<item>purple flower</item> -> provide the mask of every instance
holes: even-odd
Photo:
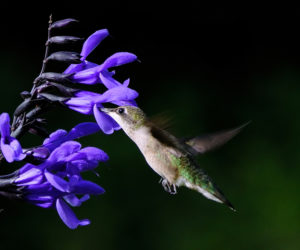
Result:
[[[136,106],[134,99],[137,98],[138,94],[135,90],[128,88],[128,81],[125,81],[124,84],[119,83],[116,81],[110,83],[118,85],[106,91],[102,94],[98,94],[93,92],[85,91],[80,91],[75,94],[75,97],[71,98],[67,101],[65,103],[69,108],[81,113],[89,115],[94,114],[96,120],[99,126],[104,133],[109,134],[113,133],[114,130],[120,129],[120,126],[110,117],[98,109],[104,106],[101,105],[104,103],[112,103],[119,106],[129,105]]]
[[[99,65],[97,64],[86,61],[87,56],[99,45],[102,40],[106,38],[109,34],[107,29],[101,29],[103,30],[99,30],[94,33],[87,39],[83,45],[81,53],[82,59],[81,57],[82,63],[78,64],[73,64],[68,67],[65,71],[64,73],[66,74],[70,74],[74,73],[97,66]]]
[[[50,134],[49,138],[45,139],[42,146],[46,148],[51,152],[56,148],[66,141],[78,139],[82,137],[90,135],[95,133],[99,131],[100,129],[97,123],[91,122],[85,122],[77,125],[68,132],[62,129],[59,129],[54,132]]]
[[[107,161],[108,157],[106,153],[100,149],[93,147],[82,148],[78,142],[72,141],[67,141],[55,149],[44,162],[39,165],[27,164],[22,167],[19,171],[19,177],[13,182],[19,187],[24,187],[24,199],[33,204],[45,208],[55,208],[63,222],[71,229],[90,224],[88,219],[79,220],[69,206],[78,207],[85,201],[89,199],[90,195],[98,195],[104,193],[104,189],[98,185],[90,181],[84,180],[81,176],[82,172],[93,170],[97,167],[100,161]]]
[[[24,154],[23,153],[22,148],[18,140],[10,135],[11,130],[10,125],[10,119],[8,114],[3,112],[0,116],[0,131],[1,135],[0,144],[2,153],[7,162],[12,163],[10,162],[16,161],[20,161],[24,159],[26,155]]]
[[[103,72],[107,74],[108,73],[109,73],[108,69],[114,67],[133,62],[133,61],[137,60],[137,58],[134,54],[126,52],[118,52],[107,58],[103,64],[95,66],[96,67],[86,67],[86,69],[79,71],[76,72],[71,78],[72,81],[77,83],[81,83],[90,85],[92,84],[103,83],[100,78],[100,74]],[[87,65],[90,66],[90,64]]]
[[[99,45],[102,40],[106,38],[109,34],[107,29],[103,29],[95,32],[87,39],[83,45],[81,53],[82,59],[81,57],[82,63],[78,64],[72,64],[65,70],[64,74],[75,74],[71,78],[72,81],[77,83],[88,84],[88,85],[92,84],[103,83],[103,75],[101,81],[100,73],[104,72],[105,75],[109,75],[114,73],[109,72],[108,69],[114,67],[133,62],[137,59],[136,55],[126,52],[119,52],[114,54],[105,60],[103,64],[99,65],[88,61],[86,61],[87,56]]]
[[[63,143],[67,141],[79,139],[79,138],[90,135],[99,131],[101,129],[100,128],[97,123],[91,122],[85,122],[77,125],[68,132],[66,130],[60,129],[56,130],[55,132],[51,133],[49,137],[44,140],[43,145],[26,151],[26,155],[31,155],[35,158],[39,160],[45,160],[53,150],[60,146]]]

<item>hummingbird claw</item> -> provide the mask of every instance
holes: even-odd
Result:
[[[174,195],[175,194],[177,193],[176,186],[175,184],[170,185],[170,183],[165,179],[161,178],[160,183],[162,183],[162,185],[165,191],[169,193]]]

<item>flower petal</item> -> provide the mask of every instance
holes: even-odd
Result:
[[[97,103],[102,103],[118,101],[129,101],[133,100],[138,97],[138,93],[134,90],[123,86],[119,86],[110,89],[106,91],[100,96],[96,98],[95,98],[94,102]]]
[[[62,192],[69,192],[70,190],[70,186],[68,182],[60,177],[51,173],[47,171],[45,171],[45,176],[48,181],[51,185],[57,189]]]
[[[98,75],[99,68],[101,68],[101,66],[98,66],[94,67],[80,71],[76,73],[71,77],[72,81],[77,82],[75,83],[80,83],[90,85],[96,84],[101,82]]]
[[[8,114],[9,113],[2,113],[0,116],[0,129],[1,137],[4,138],[10,136],[10,118]]]
[[[67,131],[62,129],[59,129],[54,132],[50,134],[49,138],[45,139],[43,143],[43,145],[45,145],[51,142],[56,141],[67,134]]]
[[[46,159],[50,154],[50,152],[48,148],[46,147],[38,147],[40,148],[36,148],[31,151],[28,152],[31,152],[34,158],[41,159]]]
[[[1,138],[1,150],[3,155],[7,162],[11,163],[12,162],[13,162],[15,158],[14,159],[15,154],[14,150],[7,144],[4,143],[4,138]]]
[[[79,220],[69,206],[60,198],[56,200],[56,208],[59,215],[63,222],[71,229],[75,229],[79,226],[84,226],[90,224],[90,221],[87,219]]]
[[[83,58],[84,59],[97,47],[102,40],[106,38],[109,34],[107,29],[102,29],[97,31],[87,38],[87,39],[84,43],[82,48],[81,55]]]
[[[137,56],[131,53],[127,52],[117,52],[105,60],[106,61],[102,64],[100,69],[99,72],[105,69],[118,66],[125,64],[130,63],[136,60],[137,60]]]
[[[93,110],[94,111],[94,115],[97,122],[102,131],[106,134],[111,134],[115,131],[113,130],[117,130],[121,128],[111,117],[104,113],[99,111],[99,110],[95,104]]]
[[[92,106],[93,104],[91,100],[87,100],[86,98],[74,97],[75,98],[71,98],[66,102],[65,103],[69,108],[73,110],[83,114],[87,114],[87,115],[92,113]]]
[[[128,87],[130,82],[130,78],[126,79],[123,83],[123,86],[126,87]]]
[[[68,139],[71,140],[77,139],[88,135],[93,134],[99,131],[100,129],[97,123],[91,122],[84,122],[86,123],[81,123],[76,126],[70,130],[69,134],[68,135]]]
[[[11,140],[9,146],[13,149],[14,153],[14,160],[19,161],[23,160],[26,156],[26,154],[23,154],[23,151],[21,146],[18,140],[12,137],[9,139]]]
[[[85,147],[78,152],[81,153],[85,153],[88,161],[94,160],[99,161],[107,161],[109,158],[107,154],[102,150],[98,148],[94,147]]]
[[[71,205],[71,206],[76,207],[80,206],[83,202],[87,201],[90,197],[88,194],[84,195],[83,197],[79,198],[75,195],[73,194],[69,194],[71,195],[67,195],[63,197],[65,201]]]
[[[98,66],[99,66],[98,64],[87,61],[83,61],[82,63],[78,64],[72,64],[62,73],[67,74],[71,74],[91,68]]]
[[[71,192],[78,194],[88,194],[99,195],[104,193],[105,191],[103,188],[96,184],[92,182],[84,180],[79,180],[71,185]]]
[[[40,184],[43,180],[43,174],[41,170],[35,167],[36,168],[32,168],[25,172],[21,174],[20,175],[14,182],[19,186],[21,186],[28,185],[26,186]]]
[[[26,195],[26,200],[34,205],[44,208],[48,208],[52,207],[54,202],[54,198],[53,197],[48,195],[42,196],[34,194],[28,194],[30,195]]]
[[[120,83],[111,76],[110,72],[109,72],[105,70],[101,72],[100,72],[99,76],[101,81],[105,86],[108,90],[109,89],[116,87],[123,85]]]
[[[52,152],[49,157],[45,163],[50,164],[50,165],[57,162],[64,162],[66,157],[76,152],[81,149],[81,144],[75,141],[67,141],[61,145]]]

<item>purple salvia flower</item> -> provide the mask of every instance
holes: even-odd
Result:
[[[56,208],[60,217],[67,226],[72,229],[82,226],[90,224],[88,219],[79,220],[68,205],[75,207],[81,205],[84,201],[88,200],[90,195],[98,195],[104,193],[104,189],[96,184],[92,182],[85,180],[81,177],[81,172],[88,171],[95,169],[100,161],[108,161],[108,155],[100,149],[93,147],[87,147],[81,149],[81,145],[77,142],[73,141],[67,141],[55,149],[43,163],[39,165],[27,164],[22,167],[19,171],[19,177],[13,182],[20,187],[24,187],[25,194],[24,199],[33,204],[45,208]],[[68,132],[70,137],[73,132]]]
[[[18,140],[10,135],[11,130],[10,125],[10,119],[8,114],[3,112],[0,116],[0,132],[1,134],[0,145],[2,153],[7,162],[11,163],[11,162],[15,161],[19,161],[23,160],[26,156],[27,155],[23,154],[22,148]]]
[[[45,139],[42,146],[46,148],[51,152],[56,148],[66,141],[78,139],[82,137],[90,135],[95,133],[99,131],[100,129],[97,123],[91,122],[85,122],[77,125],[68,132],[62,129],[57,130],[54,132],[50,134],[49,138]]]
[[[82,71],[83,70],[91,68],[98,66],[98,64],[86,61],[87,56],[99,45],[102,40],[106,38],[109,34],[107,29],[101,29],[103,30],[99,30],[94,33],[89,37],[87,39],[84,43],[82,47],[82,50],[80,54],[82,56],[81,61],[82,59],[82,63],[78,64],[73,64],[68,67],[65,71],[64,73],[66,74],[70,74]]]
[[[118,52],[107,58],[103,64],[80,71],[74,74],[71,78],[72,81],[77,83],[81,83],[90,85],[92,84],[103,83],[100,79],[99,74],[102,72],[108,72],[107,70],[110,68],[120,66],[124,64],[130,63],[137,60],[137,58],[134,54],[126,52]]]
[[[88,85],[93,84],[102,83],[99,75],[102,71],[106,74],[112,74],[107,70],[110,68],[133,62],[137,59],[136,55],[126,52],[119,52],[114,54],[105,60],[103,64],[99,65],[88,61],[86,61],[87,56],[99,45],[102,40],[106,38],[109,34],[107,29],[103,29],[97,31],[87,38],[83,45],[81,53],[82,59],[81,57],[82,63],[78,64],[72,64],[65,70],[64,74],[75,74],[71,78],[72,81],[77,83],[88,84]]]
[[[93,92],[85,91],[80,91],[75,94],[75,97],[71,98],[67,101],[65,103],[69,108],[81,113],[90,115],[94,114],[96,120],[99,126],[104,133],[109,134],[113,133],[114,130],[120,129],[120,126],[110,117],[104,113],[98,110],[103,107],[102,104],[105,103],[111,103],[115,104],[119,106],[124,105],[129,105],[136,106],[134,99],[137,98],[138,94],[136,91],[127,87],[129,80],[125,81],[123,85],[114,80],[111,84],[115,84],[118,85],[106,91],[102,94],[97,94]]]

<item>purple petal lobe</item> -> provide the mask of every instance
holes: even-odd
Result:
[[[50,134],[49,138],[45,139],[43,143],[43,145],[45,145],[49,143],[57,140],[61,138],[62,137],[64,137],[67,133],[68,132],[62,129],[59,129],[54,132]]]
[[[101,72],[100,73],[99,75],[100,79],[106,88],[109,89],[116,87],[121,86],[121,83],[120,83],[111,76],[111,73],[105,70]]]
[[[3,141],[1,137],[1,150],[3,155],[6,160],[6,161],[10,163],[14,161],[14,155],[15,155],[14,151],[9,145],[4,143],[4,139]]]
[[[101,96],[102,95],[94,92],[81,90],[81,91],[76,92],[75,95],[76,97],[80,98],[84,98],[91,101],[92,103],[93,99],[94,99]]]
[[[40,169],[36,168],[32,168],[30,169],[19,176],[20,177],[16,179],[15,182],[18,186],[28,185],[32,185],[39,184],[42,182],[43,178],[42,172]]]
[[[53,206],[54,200],[52,196],[47,196],[49,195],[42,196],[34,194],[30,194],[26,196],[26,200],[27,200],[31,203],[37,206],[44,208],[49,208]]]
[[[10,118],[8,114],[9,113],[2,113],[0,116],[0,129],[1,137],[4,138],[10,136]]]
[[[91,122],[84,122],[86,123],[81,123],[76,126],[73,128],[71,130],[68,135],[69,140],[72,140],[80,138],[88,135],[93,134],[99,131],[100,129],[97,123]]]
[[[94,115],[97,122],[102,131],[106,134],[111,134],[115,131],[113,130],[117,130],[121,128],[111,117],[104,113],[99,111],[99,110],[95,104],[93,109],[94,111]]]
[[[70,74],[77,73],[77,72],[92,68],[100,65],[98,65],[98,64],[87,61],[83,61],[82,63],[78,64],[71,64],[64,72],[64,74]]]
[[[106,38],[109,34],[107,29],[103,29],[97,31],[87,38],[87,39],[84,43],[82,48],[81,55],[83,58],[83,60],[97,47],[102,40]]]
[[[101,82],[98,75],[98,71],[100,67],[101,66],[98,66],[91,68],[80,71],[74,74],[71,78],[74,82],[79,83],[90,85],[96,84],[97,83],[101,83]]]
[[[114,54],[105,60],[105,61],[101,66],[101,70],[99,71],[113,67],[119,66],[125,64],[133,62],[133,61],[137,60],[137,56],[131,53],[125,52],[119,52]]]
[[[81,180],[77,182],[76,183],[71,185],[71,191],[77,194],[90,194],[97,195],[102,194],[106,191],[103,188],[96,184],[92,182],[83,180]]]
[[[45,159],[49,156],[50,152],[48,148],[44,147],[41,147],[37,148],[32,151],[32,155],[36,158]]]
[[[93,104],[91,100],[87,100],[85,97],[81,98],[79,97],[75,97],[70,99],[66,102],[65,103],[69,108],[80,113],[85,114],[91,114],[92,112],[92,106]]]
[[[126,79],[123,83],[123,86],[126,87],[128,87],[130,82],[130,78]]]
[[[109,159],[108,155],[102,150],[98,148],[94,147],[85,147],[78,152],[83,153],[85,153],[87,157],[87,160],[106,161]]]
[[[47,171],[45,171],[45,176],[47,180],[48,180],[51,185],[60,191],[64,192],[68,192],[70,191],[70,187],[68,182],[60,177],[51,173]]]
[[[118,86],[120,87],[115,87],[104,92],[103,95],[97,98],[95,98],[95,102],[97,103],[101,103],[119,101],[129,101],[133,100],[138,97],[138,93],[134,90],[123,86]]]
[[[86,194],[80,198],[79,199],[76,195],[72,194],[69,194],[71,195],[67,195],[63,197],[65,201],[69,203],[71,206],[76,207],[81,206],[81,204],[89,199],[91,197],[87,194]]]
[[[10,147],[13,149],[14,153],[14,159],[18,161],[23,160],[26,156],[27,155],[23,154],[22,148],[18,140],[12,137],[11,138]]]
[[[56,148],[51,154],[47,160],[49,162],[64,162],[66,157],[76,152],[81,149],[81,144],[77,142],[73,141],[70,141],[63,143],[60,147]]]
[[[56,200],[56,208],[59,215],[63,222],[71,229],[75,229],[79,226],[84,226],[90,224],[90,221],[87,219],[79,220],[69,206],[60,198]]]

